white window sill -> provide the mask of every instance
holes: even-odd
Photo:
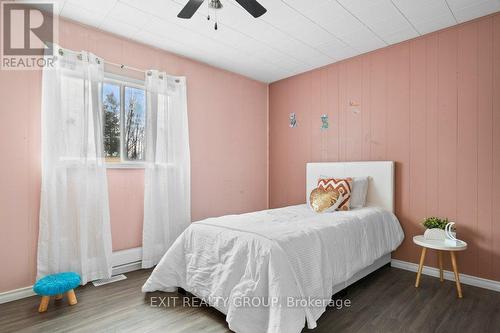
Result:
[[[106,169],[145,169],[145,165],[144,163],[136,162],[118,162],[116,163],[106,163]]]

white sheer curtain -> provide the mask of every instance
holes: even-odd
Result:
[[[172,77],[157,71],[148,71],[146,77],[147,102],[146,123],[146,156],[143,238],[143,251],[142,268],[148,268],[157,264],[166,251],[178,236],[191,222],[190,207],[190,159],[188,125],[186,86],[185,77]]]
[[[101,109],[101,86],[104,75],[102,61],[92,54],[85,52],[76,53],[60,49],[53,68],[44,68],[42,90],[42,178],[39,239],[38,244],[38,278],[54,272],[73,271],[81,274],[82,284],[95,279],[109,277],[111,273],[111,240],[109,210],[106,173],[103,155],[103,117]]]

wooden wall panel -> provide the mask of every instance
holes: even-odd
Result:
[[[426,106],[425,110],[426,116],[426,128],[421,130],[426,133],[426,141],[426,216],[437,216],[439,213],[439,188],[440,182],[438,168],[439,153],[438,150],[438,135],[439,131],[438,124],[438,84],[439,80],[438,73],[438,55],[439,51],[438,46],[438,34],[433,34],[425,38],[426,46],[426,69],[425,73],[426,77],[425,87],[426,93]]]
[[[458,34],[456,29],[451,29],[443,32],[438,35],[438,111],[437,119],[438,123],[438,133],[437,137],[438,145],[438,169],[439,185],[438,189],[439,211],[439,215],[443,216],[447,216],[452,219],[456,219],[456,206],[457,178],[456,174],[457,166],[457,59],[457,40]]]
[[[339,93],[339,110],[338,121],[340,125],[339,128],[339,136],[342,140],[339,140],[339,156],[340,160],[346,160],[347,156],[346,147],[350,137],[350,128],[347,128],[346,115],[347,104],[348,96],[348,78],[349,80],[348,66],[347,62],[341,62],[338,67],[338,75],[339,87],[338,85]]]
[[[293,128],[289,140],[289,144],[283,148],[287,150],[287,162],[286,166],[291,178],[296,181],[291,182],[287,181],[287,202],[294,204],[305,202],[305,193],[300,191],[302,183],[305,183],[306,175],[305,166],[307,161],[310,161],[310,145],[311,137],[310,132],[312,115],[311,114],[312,90],[312,80],[314,77],[311,72],[305,74],[305,80],[296,81],[292,81],[291,94],[289,97],[290,102],[288,106],[290,112],[295,112],[297,119],[297,127]]]
[[[427,117],[426,108],[426,39],[418,39],[410,43],[410,70],[409,91],[410,95],[409,144],[409,170],[411,176],[409,180],[409,200],[408,215],[411,220],[418,221],[424,216],[426,216],[427,190],[426,186],[427,162],[426,150],[429,138],[426,134]],[[416,234],[421,230],[419,225],[410,222],[407,226],[407,234]]]
[[[370,125],[371,121],[370,102],[371,88],[370,79],[371,69],[370,56],[362,56],[362,87],[361,94],[362,92],[361,108],[360,106],[362,121],[362,160],[369,160],[371,153],[371,127]]]
[[[271,178],[278,177],[292,183],[287,185],[287,200],[274,200],[273,196],[284,198],[280,191],[271,191],[271,208],[304,201],[305,180],[303,176],[306,161],[396,160],[396,213],[403,227],[406,236],[402,246],[392,255],[398,259],[417,262],[420,249],[412,243],[412,237],[424,231],[420,221],[427,216],[443,216],[456,221],[459,237],[470,243],[469,249],[458,257],[461,272],[500,281],[500,157],[500,13],[340,62],[310,73],[303,74],[271,84],[270,101],[271,184],[278,183]],[[286,104],[285,98],[294,104],[301,116],[300,121],[308,124],[307,131],[272,124],[279,119],[273,114],[284,112],[274,106]],[[288,158],[287,163],[274,162],[273,149],[301,155]],[[319,115],[327,112],[330,118],[330,129],[321,133]],[[349,101],[359,102],[360,114],[354,114]],[[432,251],[425,264],[436,266],[436,259]]]
[[[320,78],[320,109],[316,111],[313,118],[311,122],[311,131],[318,133],[318,127],[322,127],[321,115],[326,114],[328,115],[329,102],[330,100],[329,96],[328,79],[328,70],[325,68],[318,70]],[[327,129],[319,131],[319,141],[314,140],[310,143],[311,147],[315,147],[316,151],[319,145],[320,154],[319,158],[311,160],[316,161],[328,161],[328,147],[329,133]],[[329,127],[331,124],[329,121]]]
[[[492,121],[493,125],[493,177],[492,182],[493,188],[492,203],[493,209],[492,214],[493,218],[490,230],[492,235],[493,245],[489,255],[492,256],[492,277],[500,281],[500,15],[493,16],[493,57],[492,61],[493,69],[493,117]]]
[[[340,161],[340,133],[339,135],[340,127],[340,109],[339,86],[339,75],[338,66],[332,65],[327,69],[328,73],[327,81],[328,93],[328,109],[325,110],[329,117],[329,121],[327,157],[327,161]]]
[[[287,179],[279,176],[283,174],[282,170],[287,169],[287,157],[288,125],[288,112],[290,83],[289,81],[277,86],[271,86],[268,93],[280,98],[269,99],[269,109],[274,111],[269,113],[269,129],[270,133],[274,133],[272,139],[269,140],[269,206],[274,207],[285,206],[287,202],[287,194],[286,187]]]
[[[362,93],[362,58],[356,58],[351,61],[344,63],[342,67],[345,69],[345,77],[341,80],[347,84],[341,86],[342,93],[341,98],[342,112],[343,122],[345,131],[343,133],[343,159],[356,161],[362,159],[362,133],[363,127],[361,111]]]
[[[370,85],[371,85],[370,94],[370,102],[369,106],[371,115],[370,119],[371,123],[371,134],[370,138],[371,150],[370,160],[384,160],[387,158],[386,149],[386,131],[387,123],[386,119],[387,109],[387,66],[386,55],[381,52],[375,52],[370,58],[371,62]]]
[[[458,32],[458,61],[457,66],[458,70],[457,103],[457,178],[456,182],[457,190],[456,198],[457,202],[457,221],[461,221],[461,229],[459,237],[470,244],[470,249],[461,255],[461,259],[465,268],[462,272],[473,275],[477,275],[475,262],[477,249],[477,241],[474,235],[477,235],[477,201],[478,191],[477,180],[478,172],[477,167],[478,151],[477,140],[478,134],[477,91],[477,75],[478,63],[477,22],[459,27]]]
[[[475,258],[476,271],[484,270],[484,276],[488,278],[492,278],[492,256],[488,255],[492,252],[493,244],[493,239],[491,231],[491,227],[493,222],[492,215],[492,197],[493,189],[491,181],[493,177],[493,132],[493,126],[492,122],[493,112],[493,88],[492,84],[493,76],[492,56],[493,40],[493,30],[492,19],[489,18],[478,22],[478,29],[477,33],[478,39],[477,59],[478,63],[477,92],[477,109],[478,115],[477,140],[477,154],[478,152],[477,169],[478,179],[477,186],[478,190],[477,203],[477,239],[479,240],[476,244],[477,250]]]
[[[394,46],[389,48],[386,53],[387,69],[387,91],[386,106],[387,110],[386,123],[386,159],[396,161],[395,180],[395,192],[398,199],[395,204],[395,210],[398,217],[401,221],[406,233],[410,233],[411,229],[406,228],[411,226],[409,212],[409,145],[410,139],[409,134],[410,130],[409,125],[410,117],[409,108],[410,104],[409,87],[410,78],[409,71],[409,43]],[[411,252],[411,244],[405,243],[397,250],[403,253]]]
[[[311,161],[315,161],[319,162],[323,160],[324,153],[327,147],[327,136],[325,131],[318,131],[317,129],[321,127],[320,120],[321,114],[323,114],[326,107],[326,70],[318,70],[312,72],[311,93],[311,120],[309,123],[309,131],[311,139],[310,141]]]

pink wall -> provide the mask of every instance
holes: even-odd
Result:
[[[64,47],[75,50],[89,50],[107,60],[140,68],[158,68],[175,75],[187,76],[192,176],[192,220],[231,213],[247,212],[267,208],[268,199],[267,172],[268,104],[267,85],[235,74],[114,36],[110,34],[62,20],[60,30],[60,44]],[[36,251],[40,182],[40,115],[41,71],[0,71],[0,115],[0,155],[2,159],[0,166],[1,183],[0,198],[0,292],[26,286],[33,283],[36,271]],[[113,244],[113,249],[117,250],[142,246],[143,170],[108,170]]]
[[[500,206],[496,203],[500,202],[500,14],[482,19],[357,57],[272,84],[269,89],[269,118],[267,109],[268,92],[265,84],[96,30],[65,21],[61,23],[60,39],[63,46],[75,50],[89,50],[108,60],[141,68],[159,68],[173,74],[187,76],[192,170],[192,220],[230,213],[251,211],[267,208],[269,172],[269,203],[273,207],[304,202],[305,163],[311,161],[374,160],[395,160],[397,164],[397,213],[408,237],[395,254],[396,258],[417,262],[418,250],[411,242],[411,235],[423,232],[418,223],[425,215],[447,216],[458,221],[459,237],[469,242],[471,248],[460,256],[461,270],[465,273],[500,281]],[[0,71],[0,155],[2,159],[0,166],[0,266],[0,292],[30,285],[35,277],[40,179],[40,109],[41,71]],[[143,171],[139,170],[115,170],[108,171],[114,250],[141,246]],[[325,112],[330,115],[330,130],[321,132],[319,116]],[[290,129],[286,123],[290,111],[298,115],[298,128]],[[349,112],[349,101],[359,102],[360,114]],[[427,264],[432,264],[436,258],[429,258]]]
[[[500,15],[497,14],[356,57],[271,84],[269,89],[270,137],[270,207],[276,207],[305,202],[305,163],[313,161],[396,160],[396,213],[402,223],[406,236],[404,243],[394,254],[395,258],[417,263],[419,250],[411,241],[412,236],[424,232],[419,223],[424,217],[433,215],[446,216],[457,222],[459,238],[469,242],[470,248],[459,256],[460,272],[500,281]],[[320,116],[326,112],[330,118],[330,130],[320,131]],[[290,129],[287,122],[289,112],[297,113],[298,127]],[[351,113],[349,101],[359,103],[360,114]],[[435,266],[436,258],[430,256],[425,264]]]

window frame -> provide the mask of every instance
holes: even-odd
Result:
[[[106,169],[143,169],[147,166],[145,161],[130,161],[123,158],[125,155],[124,143],[125,125],[125,87],[134,88],[144,90],[145,94],[145,106],[147,109],[147,95],[145,85],[145,81],[119,75],[113,73],[105,72],[103,84],[107,83],[119,86],[120,92],[120,162],[105,162]],[[147,119],[146,109],[144,110],[145,125],[146,127]],[[103,122],[103,131],[105,125]],[[103,87],[101,87],[101,91],[103,91]],[[103,116],[104,118],[104,111]]]

